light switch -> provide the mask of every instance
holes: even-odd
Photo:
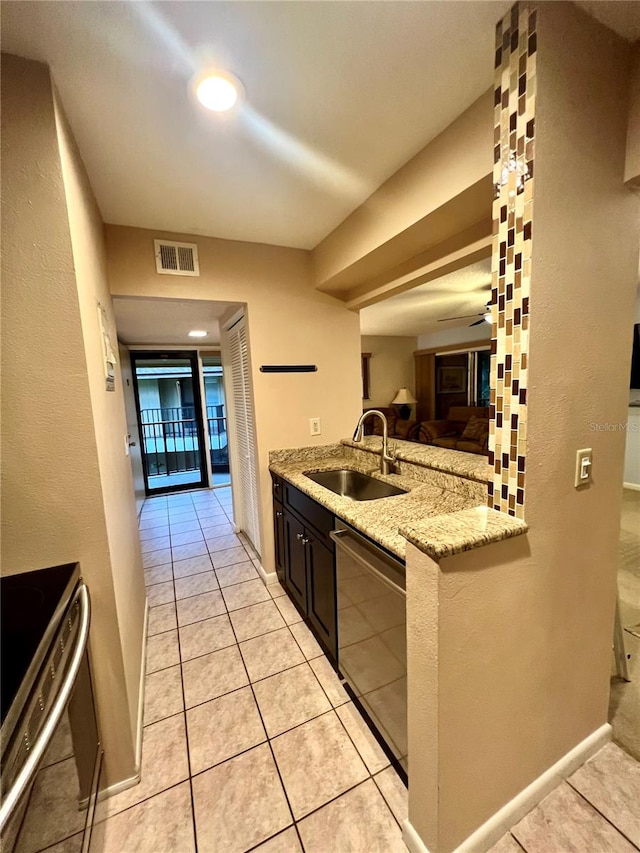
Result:
[[[592,464],[592,448],[582,449],[577,451],[576,459],[575,482],[575,487],[583,486],[592,482],[591,470]]]
[[[315,417],[310,419],[310,434],[313,436],[321,434],[321,422],[319,417]]]

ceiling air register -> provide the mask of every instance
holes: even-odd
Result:
[[[198,250],[196,244],[162,240],[154,240],[156,271],[160,274],[166,274],[184,276],[199,276]]]

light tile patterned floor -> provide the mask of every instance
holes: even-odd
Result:
[[[142,778],[141,784],[106,801],[101,807],[92,850],[102,853],[233,853],[257,849],[264,853],[395,853],[406,853],[399,828],[407,809],[406,789],[347,696],[322,651],[281,588],[265,588],[256,569],[258,558],[245,538],[233,534],[230,488],[153,498],[143,505],[140,526],[149,610]]]

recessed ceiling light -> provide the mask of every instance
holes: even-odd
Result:
[[[189,331],[188,336],[194,338],[202,338],[207,336],[209,332],[202,330],[193,330]]]
[[[215,112],[225,112],[233,108],[238,102],[243,92],[242,84],[235,76],[227,72],[210,71],[199,75],[194,82],[195,95],[200,103],[206,108]]]

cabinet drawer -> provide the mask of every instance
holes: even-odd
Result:
[[[283,499],[283,480],[278,475],[271,473],[272,481],[272,493],[275,500],[282,501]]]
[[[303,493],[285,481],[284,486],[284,503],[298,514],[305,522],[309,524],[324,537],[325,544],[333,550],[332,543],[328,534],[333,530],[334,522],[334,517],[331,512]]]

